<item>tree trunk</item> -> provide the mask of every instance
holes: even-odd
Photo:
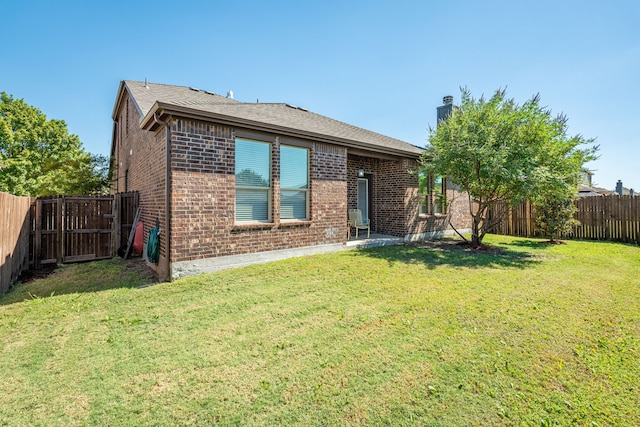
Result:
[[[472,245],[476,246],[481,244],[482,240],[483,233],[481,231],[481,227],[480,225],[482,221],[482,217],[481,212],[479,212],[473,216],[472,231],[471,241]]]
[[[478,246],[482,244],[483,235],[472,235],[472,239],[471,242],[473,246]]]

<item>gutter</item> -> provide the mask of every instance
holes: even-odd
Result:
[[[172,185],[171,180],[171,129],[168,123],[159,119],[158,114],[154,111],[153,119],[158,124],[165,127],[166,131],[166,167],[165,176],[166,190],[165,199],[166,197],[165,206],[165,224],[167,268],[168,279],[170,282],[172,278],[171,265],[171,216]]]

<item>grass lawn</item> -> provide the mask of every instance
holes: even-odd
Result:
[[[529,239],[489,236],[484,241],[500,248],[496,251],[470,251],[449,243],[373,248],[294,259],[205,275],[139,289],[149,279],[120,259],[67,266],[47,278],[21,285],[0,299],[0,425],[293,425],[590,425],[640,425],[640,247],[609,243],[570,242],[566,245],[545,245]]]

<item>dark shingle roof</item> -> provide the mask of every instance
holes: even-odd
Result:
[[[409,143],[339,121],[283,103],[243,103],[209,92],[187,87],[148,83],[133,81],[123,81],[140,112],[143,124],[150,120],[149,114],[156,108],[172,109],[171,107],[196,111],[206,116],[218,117],[222,116],[230,120],[237,119],[245,123],[254,123],[280,130],[284,129],[312,137],[316,135],[343,145],[353,145],[361,148],[367,147],[375,151],[391,152],[415,157],[421,153],[422,149]]]

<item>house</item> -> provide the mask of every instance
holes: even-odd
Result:
[[[615,194],[614,192],[603,188],[599,187],[593,185],[593,172],[587,169],[583,169],[581,172],[579,177],[578,192],[578,197],[600,197]]]
[[[418,159],[423,149],[408,143],[351,125],[284,103],[246,103],[195,88],[123,80],[119,86],[112,117],[114,122],[111,153],[114,172],[113,192],[139,191],[146,240],[151,227],[160,226],[160,260],[155,267],[162,279],[170,279],[259,260],[270,255],[288,256],[342,249],[348,238],[348,209],[359,208],[370,220],[372,233],[396,236],[407,241],[433,237],[452,232],[449,221],[459,230],[469,229],[468,197],[461,197],[439,177],[427,177],[430,185],[419,187]]]

